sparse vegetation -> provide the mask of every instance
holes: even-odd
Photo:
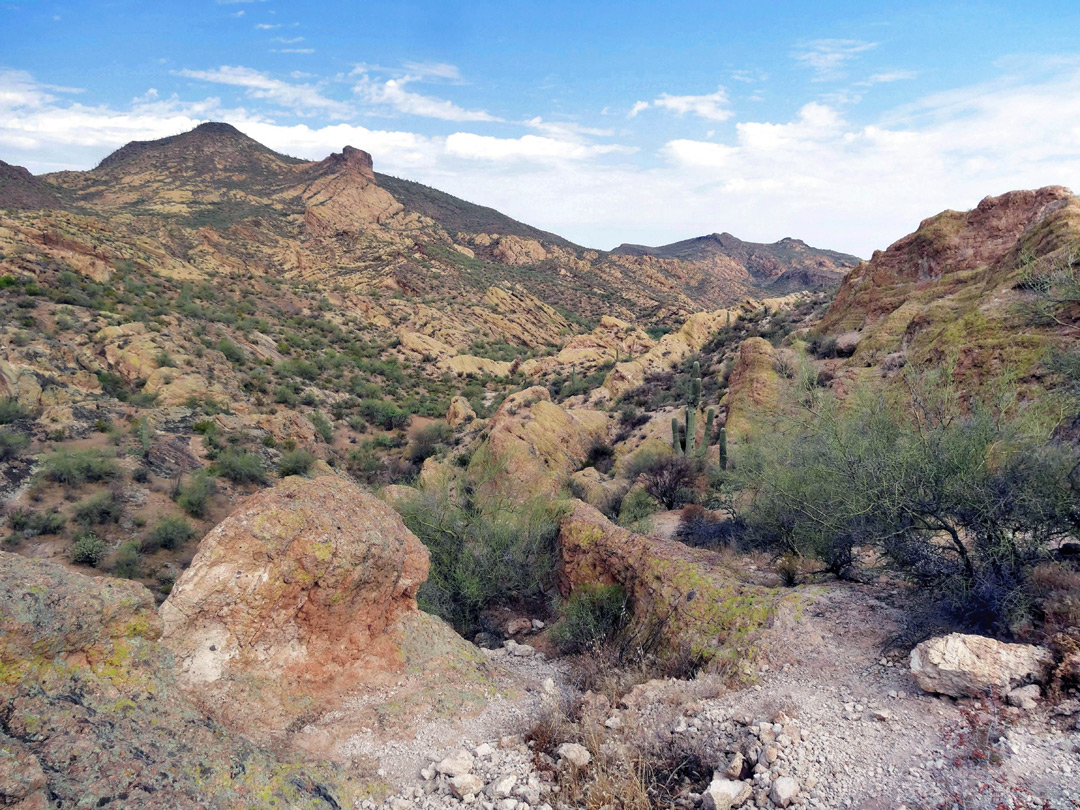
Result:
[[[119,466],[114,458],[94,449],[82,449],[80,450],[58,450],[46,456],[43,462],[41,475],[46,479],[69,486],[75,486],[90,482],[96,482],[118,477],[120,473]]]
[[[308,475],[316,460],[315,455],[309,451],[302,448],[298,448],[284,452],[279,462],[278,471],[281,477],[293,475]]]
[[[216,481],[210,472],[204,470],[196,473],[189,477],[188,482],[180,487],[176,497],[176,501],[180,507],[192,517],[201,518],[205,517],[209,506],[210,499],[216,490]]]
[[[96,567],[104,558],[107,552],[104,541],[92,532],[86,532],[76,537],[72,545],[70,557],[72,563]]]
[[[138,549],[144,553],[150,553],[162,548],[169,550],[178,548],[191,539],[196,535],[196,531],[184,518],[176,516],[166,516],[157,522],[143,540]]]

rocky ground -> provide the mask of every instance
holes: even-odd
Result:
[[[900,611],[874,596],[874,586],[833,583],[799,588],[799,602],[786,604],[763,642],[754,684],[728,691],[707,676],[693,681],[653,681],[638,687],[614,707],[600,696],[585,695],[585,713],[597,712],[606,735],[595,748],[628,743],[647,734],[679,738],[683,749],[712,752],[716,774],[709,790],[687,791],[675,801],[678,806],[765,808],[793,806],[819,808],[1071,808],[1080,806],[1080,701],[1025,710],[988,701],[958,700],[923,693],[911,677],[906,650],[888,647],[900,627]],[[523,742],[522,732],[546,705],[550,711],[574,698],[565,667],[537,657],[519,658],[508,650],[491,654],[512,666],[534,685],[516,698],[498,698],[480,715],[455,730],[438,723],[419,729],[415,741],[380,747],[367,738],[349,741],[356,750],[378,758],[387,776],[401,788],[384,806],[438,808],[474,804],[487,810],[525,810],[578,806],[562,801],[560,783],[576,772],[574,757],[591,760],[598,755],[561,746],[555,763]]]

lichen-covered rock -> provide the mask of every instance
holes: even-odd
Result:
[[[911,671],[917,683],[925,691],[957,697],[982,696],[993,689],[1006,693],[1019,686],[1045,682],[1053,665],[1053,656],[1047,649],[1031,645],[1003,643],[983,636],[955,633],[930,639],[917,645],[910,655]]]
[[[42,791],[58,806],[133,808],[141,810],[192,810],[276,805],[297,810],[327,810],[334,805],[349,806],[359,798],[359,786],[327,767],[283,762],[227,731],[196,708],[175,683],[173,658],[158,639],[162,630],[150,592],[132,581],[80,575],[52,563],[0,552],[0,712],[5,730],[0,736],[0,805],[27,810],[45,808]]]
[[[201,541],[197,554],[161,608],[166,643],[178,658],[178,682],[216,715],[255,738],[281,733],[298,717],[340,697],[352,687],[388,680],[401,668],[400,641],[393,628],[403,616],[417,612],[415,597],[428,572],[428,553],[389,506],[353,484],[330,474],[311,480],[293,477],[252,496]]]
[[[568,409],[551,402],[550,392],[545,387],[537,386],[513,394],[505,400],[490,421],[486,446],[497,464],[502,465],[502,472],[485,485],[486,489],[503,491],[511,497],[518,498],[541,494],[555,494],[565,485],[569,475],[587,459],[591,447],[597,442],[606,438],[610,427],[610,419],[605,412],[582,409]]]
[[[635,621],[653,624],[652,628],[661,635],[666,652],[687,651],[706,659],[746,654],[750,646],[746,637],[762,629],[775,611],[780,598],[775,592],[738,582],[717,553],[688,547],[684,543],[638,534],[613,524],[596,509],[576,500],[561,522],[558,539],[561,561],[558,586],[565,596],[579,586],[595,584],[619,584],[627,593]]]
[[[752,431],[755,422],[763,415],[767,414],[777,406],[779,386],[779,375],[774,367],[776,352],[768,341],[759,337],[752,337],[742,342],[734,365],[729,376],[728,391],[722,402],[727,410],[726,432],[728,441],[734,443],[746,438]]]
[[[476,419],[476,414],[469,402],[464,396],[455,396],[451,400],[446,416],[446,422],[451,428],[455,428],[461,425],[469,424]]]

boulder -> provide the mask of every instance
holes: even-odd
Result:
[[[750,799],[753,790],[749,782],[739,781],[714,777],[712,781],[702,796],[702,807],[706,810],[729,810],[740,806]]]
[[[436,765],[435,770],[439,773],[451,777],[457,777],[471,772],[474,762],[473,756],[467,750],[461,749],[446,757]]]
[[[954,633],[922,642],[911,652],[910,669],[917,683],[925,691],[957,697],[981,696],[992,690],[1010,691],[1018,686],[1045,681],[1054,662],[1049,650],[1031,645],[1003,643],[983,636]]]
[[[141,810],[216,810],[270,805],[297,810],[325,809],[331,801],[348,808],[373,786],[361,786],[329,765],[283,763],[207,717],[175,684],[173,658],[159,642],[161,627],[152,593],[134,582],[106,577],[88,577],[52,563],[0,551],[0,716],[5,730],[0,734],[0,806],[31,810],[48,807],[137,807]]]
[[[284,731],[296,718],[340,697],[351,687],[389,680],[402,666],[399,622],[418,613],[414,596],[428,573],[428,553],[391,508],[354,484],[331,474],[309,480],[294,476],[252,496],[203,539],[189,569],[179,579],[161,609],[165,642],[176,656],[178,682],[223,720],[257,739]]]
[[[500,475],[492,476],[484,488],[485,494],[498,493],[516,499],[523,499],[535,495],[556,495],[566,483],[571,473],[587,459],[591,447],[598,441],[606,439],[610,426],[610,416],[600,411],[580,409],[567,409],[551,402],[551,395],[545,387],[535,386],[508,396],[490,421],[486,446],[495,462],[503,468]]]
[[[1031,684],[1014,689],[1008,693],[1007,698],[1008,705],[1027,710],[1034,709],[1041,698],[1041,687],[1037,684]]]
[[[576,743],[565,743],[560,745],[556,752],[561,763],[567,763],[575,769],[580,769],[586,767],[591,761],[591,755],[585,747]]]
[[[462,396],[456,396],[451,399],[449,408],[446,416],[446,422],[451,428],[455,428],[461,425],[469,423],[476,419],[476,414],[468,400]]]
[[[485,783],[478,777],[472,774],[465,773],[451,778],[450,783],[451,791],[454,796],[460,799],[464,799],[467,797],[474,796],[482,791]]]
[[[560,523],[558,542],[561,558],[558,587],[565,596],[583,585],[618,584],[626,591],[635,621],[645,623],[656,622],[661,645],[666,653],[688,649],[707,658],[722,652],[730,640],[742,652],[751,646],[746,639],[764,628],[774,614],[781,597],[776,592],[739,581],[720,554],[651,535],[645,536],[615,525],[596,509],[580,501],[574,501]]]
[[[794,778],[787,776],[782,776],[774,780],[769,792],[769,799],[778,807],[784,808],[788,807],[799,793],[799,784]]]

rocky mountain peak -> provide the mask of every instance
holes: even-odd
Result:
[[[376,178],[373,169],[373,161],[370,153],[348,145],[339,153],[333,153],[325,159],[316,165],[320,170],[333,172],[346,171],[355,171],[375,183]]]

